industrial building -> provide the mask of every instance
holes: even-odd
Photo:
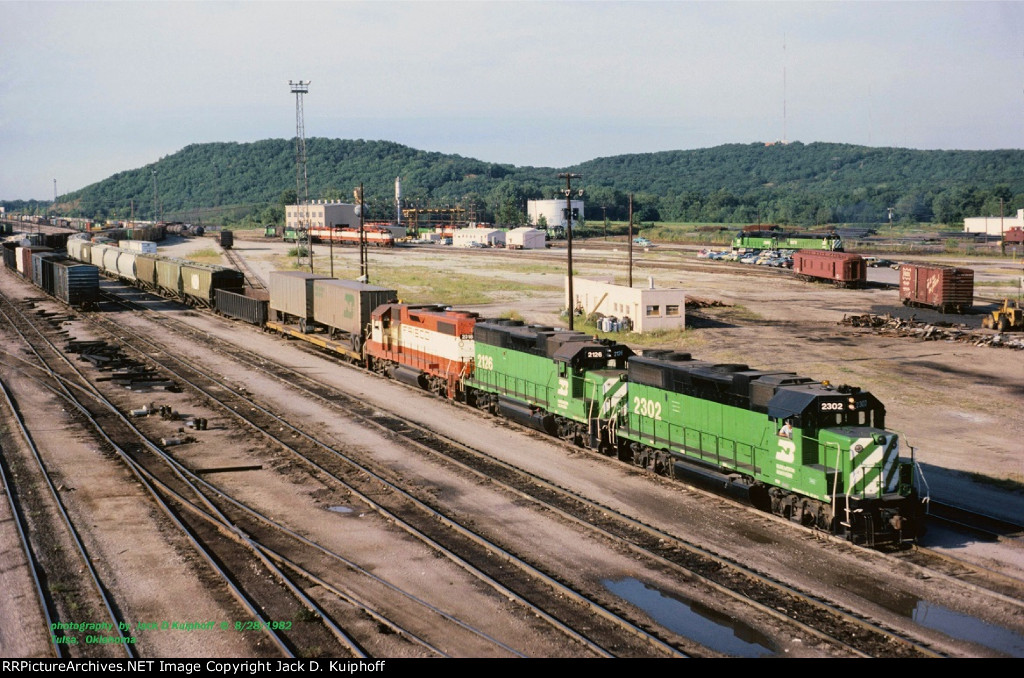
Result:
[[[472,247],[476,246],[497,247],[505,247],[506,237],[506,232],[498,229],[484,228],[465,228],[454,231],[452,244],[456,247]]]
[[[358,205],[346,203],[316,200],[304,207],[300,205],[285,205],[286,228],[294,228],[305,227],[309,228],[340,227],[359,227]],[[300,218],[304,223],[300,225]]]
[[[998,216],[967,218],[964,219],[964,233],[982,233],[1001,237],[1004,232],[1015,228],[1024,228],[1024,209],[1020,209],[1015,217],[1002,217]]]
[[[565,228],[567,224],[567,219],[565,215],[566,205],[566,199],[553,199],[549,200],[531,200],[527,202],[527,206],[529,223],[539,227],[542,216],[548,228],[553,228],[559,226]],[[584,220],[584,202],[580,200],[570,200],[570,206],[573,225],[577,225]]]
[[[670,288],[656,289],[652,278],[648,278],[648,286],[640,288],[614,284],[611,279],[590,279],[573,277],[573,294],[576,299],[575,308],[582,311],[584,316],[595,314],[614,319],[639,333],[657,330],[685,330],[685,294],[683,290]],[[569,283],[566,277],[566,290]]]

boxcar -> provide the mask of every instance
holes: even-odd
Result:
[[[901,264],[900,269],[900,299],[904,305],[935,308],[943,313],[955,312],[961,314],[973,306],[973,292],[974,270],[966,268],[925,264]]]
[[[41,246],[16,247],[16,266],[19,273],[28,280],[32,280],[33,275],[32,272],[33,268],[32,259],[33,254],[40,252],[52,252],[52,248]]]
[[[863,285],[866,281],[866,265],[864,260],[860,255],[840,252],[812,250],[800,250],[793,255],[793,271],[801,278],[807,280],[818,280],[829,281],[840,287],[857,287]]]
[[[50,259],[47,264],[52,267],[53,285],[53,296],[71,306],[88,308],[95,304],[99,297],[99,269],[92,265],[79,262],[69,259]]]

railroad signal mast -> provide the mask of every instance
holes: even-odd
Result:
[[[311,237],[310,233],[308,176],[307,171],[307,159],[304,128],[303,95],[307,93],[310,81],[288,81],[292,91],[296,96],[296,203],[299,208],[297,230],[305,228],[307,253],[310,272],[313,272],[313,257]],[[297,242],[297,261],[301,266],[302,260],[302,246]]]

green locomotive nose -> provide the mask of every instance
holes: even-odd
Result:
[[[818,437],[822,454],[828,466],[839,472],[844,494],[861,499],[880,499],[886,495],[898,494],[900,489],[900,463],[898,437],[895,433],[872,429],[843,427],[821,430]]]

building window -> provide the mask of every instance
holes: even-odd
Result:
[[[678,317],[680,314],[680,305],[666,305],[666,316],[671,317]]]
[[[646,317],[661,317],[660,305],[650,305],[646,307]]]

